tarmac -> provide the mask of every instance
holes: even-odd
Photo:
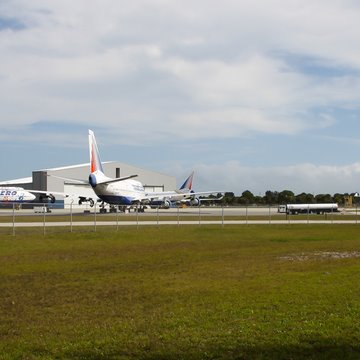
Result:
[[[138,213],[134,212],[126,213],[108,213],[104,214],[94,213],[94,208],[90,209],[85,209],[88,220],[77,220],[80,216],[84,217],[84,209],[77,208],[73,209],[52,209],[50,213],[35,213],[33,209],[22,209],[18,210],[8,209],[0,209],[0,227],[13,227],[17,228],[24,227],[52,227],[85,226],[89,227],[96,226],[169,226],[192,225],[216,225],[220,226],[231,225],[257,225],[272,224],[277,225],[300,224],[357,224],[360,220],[357,209],[342,209],[339,213],[333,214],[316,215],[308,214],[287,216],[277,212],[277,207],[252,207],[209,207],[187,208],[155,209],[146,209],[144,213]],[[56,216],[69,217],[69,220],[63,221],[57,221]],[[10,217],[12,221],[1,222],[1,218],[5,216]],[[35,221],[29,221],[29,216],[33,217]],[[344,215],[352,215],[348,219]],[[151,220],[146,219],[151,216]],[[236,217],[241,217],[241,219],[236,219]],[[26,221],[22,221],[26,217]],[[172,217],[171,221],[168,217]]]

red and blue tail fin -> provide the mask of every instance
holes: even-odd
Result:
[[[194,170],[190,175],[185,181],[182,186],[181,186],[179,190],[184,191],[191,191],[192,189],[192,184],[193,182]]]
[[[97,171],[99,171],[103,173],[103,169],[98,149],[94,133],[92,130],[89,130],[89,141],[90,161],[90,172],[93,173]]]

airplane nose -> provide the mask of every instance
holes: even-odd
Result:
[[[34,194],[30,193],[29,193],[28,197],[30,202],[31,201],[32,201],[36,199],[36,196]]]

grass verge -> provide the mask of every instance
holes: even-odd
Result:
[[[360,235],[355,225],[295,225],[285,226],[202,227],[123,229],[115,232],[48,234],[39,238],[33,234],[12,236],[0,235],[0,359],[7,359],[225,359],[299,359],[360,358]]]

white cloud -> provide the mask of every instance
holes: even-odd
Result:
[[[360,90],[358,34],[360,30],[359,16],[360,5],[353,1],[323,0],[317,1],[303,0],[231,1],[217,2],[201,0],[196,2],[159,0],[130,2],[110,0],[78,1],[14,0],[1,4],[0,9],[4,16],[16,18],[28,27],[20,31],[0,31],[0,127],[22,127],[40,120],[77,122],[92,126],[99,125],[113,129],[113,134],[121,133],[127,142],[166,141],[170,138],[224,138],[244,136],[249,133],[292,134],[328,128],[340,121],[332,111],[333,107],[359,109]],[[320,76],[295,66],[286,58],[289,54],[295,58],[310,57],[321,68],[346,70],[347,75],[331,74]],[[149,139],[148,128],[156,130]]]
[[[256,195],[263,194],[268,190],[275,191],[291,190],[296,194],[303,192],[316,194],[323,193],[349,193],[359,191],[360,167],[360,163],[356,163],[340,166],[318,165],[307,163],[285,166],[251,167],[247,166],[243,166],[238,162],[233,161],[218,165],[213,165],[197,164],[196,168],[194,184],[195,189],[205,190],[210,188],[216,190],[231,191],[240,196],[244,190],[249,190]],[[181,169],[174,169],[180,179],[187,174],[181,173]]]
[[[301,121],[294,119],[290,123],[289,118],[283,119],[276,118],[260,110],[248,108],[228,108],[224,110],[218,110],[201,113],[191,113],[179,116],[175,119],[174,124],[177,129],[173,131],[181,134],[181,129],[188,129],[187,136],[191,138],[214,137],[222,138],[239,137],[246,136],[249,132],[258,131],[271,134],[290,134],[297,133],[302,127]]]
[[[238,193],[248,189],[257,194],[269,190],[291,189],[295,192],[357,192],[360,167],[358,163],[340,166],[317,165],[310,147],[322,139],[322,152],[337,151],[322,162],[331,164],[336,154],[336,162],[341,163],[342,148],[346,148],[343,158],[347,162],[355,161],[359,145],[354,139],[360,130],[360,122],[356,122],[360,101],[360,51],[358,35],[360,31],[360,2],[352,0],[227,0],[221,1],[197,0],[139,0],[134,2],[113,0],[72,1],[26,0],[0,1],[0,17],[16,20],[16,27],[0,30],[0,140],[36,145],[41,142],[49,146],[57,142],[68,148],[72,146],[86,147],[86,136],[79,141],[79,134],[72,131],[59,131],[51,137],[51,130],[29,125],[40,122],[64,122],[102,129],[107,144],[157,144],[170,154],[162,161],[173,162],[173,158],[182,159],[182,154],[176,156],[175,152],[192,147],[194,151],[186,151],[186,168],[168,168],[163,171],[185,179],[191,161],[196,172],[195,184],[202,190],[226,190]],[[304,143],[305,155],[292,158],[295,149],[282,154],[280,145],[272,147],[269,138],[285,139],[288,148],[297,135],[303,135]],[[246,159],[247,163],[260,164],[254,157],[261,157],[261,151],[269,151],[268,166],[245,166],[235,159]],[[251,138],[249,151],[235,141],[227,149],[224,141],[246,137]],[[341,117],[344,109],[353,111],[354,121]],[[225,163],[218,165],[210,164],[220,162],[223,155]],[[131,162],[131,150],[125,160]],[[146,153],[138,156],[146,162]],[[271,165],[271,156],[279,166]],[[64,159],[61,164],[67,164],[72,159]],[[344,139],[341,143],[329,139]],[[301,164],[287,165],[293,161]]]

